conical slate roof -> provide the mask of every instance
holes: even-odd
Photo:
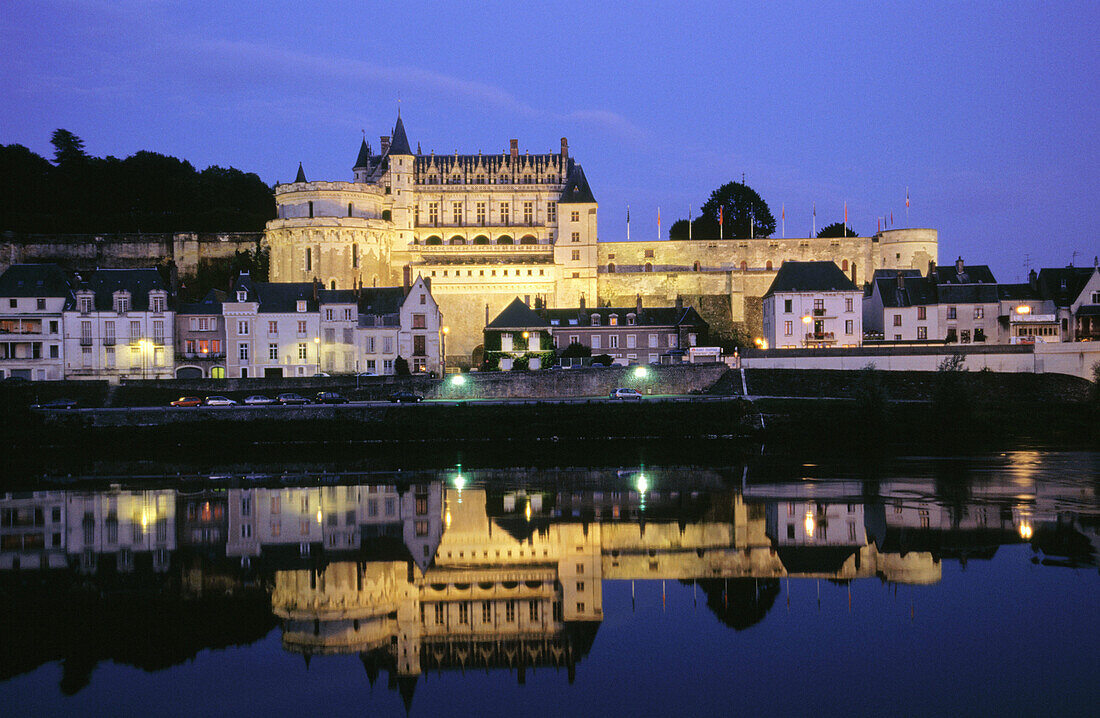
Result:
[[[400,114],[399,114],[394,130],[392,139],[389,150],[389,155],[413,155]]]
[[[596,203],[595,199],[582,168],[579,164],[575,164],[568,176],[567,181],[560,198],[559,203]]]
[[[364,137],[361,143],[361,147],[360,147],[356,162],[353,169],[356,169],[369,167],[370,161],[370,152]]]
[[[299,166],[295,180],[295,183],[302,183],[307,182],[301,162],[300,161]]]

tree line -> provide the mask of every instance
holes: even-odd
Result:
[[[672,224],[669,230],[669,240],[709,240],[721,237],[729,239],[738,238],[767,238],[776,232],[776,221],[766,201],[752,188],[741,182],[734,181],[725,184],[713,191],[707,201],[701,206],[699,215],[690,219],[690,232],[688,219],[679,219]],[[853,230],[839,221],[822,228],[817,234],[818,237],[832,237],[857,236]]]
[[[55,152],[52,162],[18,144],[0,145],[0,231],[39,233],[201,232],[262,231],[266,222],[276,216],[273,189],[262,182],[256,174],[214,165],[199,171],[186,160],[142,150],[124,159],[91,157],[85,150],[83,141],[68,130],[58,129],[50,137]]]

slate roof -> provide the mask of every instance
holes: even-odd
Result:
[[[406,296],[402,287],[383,287],[381,288],[362,288],[358,304],[358,308],[361,315],[379,315],[398,314]]]
[[[388,154],[393,155],[413,155],[402,120],[399,113],[394,129],[389,149]]]
[[[931,305],[937,302],[935,287],[927,278],[923,277],[917,271],[914,277],[906,271],[900,287],[896,276],[889,276],[886,272],[891,270],[878,270],[875,274],[874,284],[878,289],[884,307],[895,307],[899,308],[914,306]]]
[[[222,303],[226,301],[227,293],[223,291],[215,289],[211,289],[203,299],[198,302],[182,304],[178,307],[177,314],[182,315],[217,315],[222,313]]]
[[[937,284],[969,284],[973,283],[996,284],[996,279],[987,265],[963,265],[962,272],[959,272],[957,265],[953,264],[948,266],[936,266],[931,274]]]
[[[559,200],[559,204],[578,203],[595,203],[596,201],[580,164],[572,164],[566,182]]]
[[[303,182],[307,182],[301,162],[300,162],[294,182],[297,183]]]
[[[97,311],[109,311],[113,309],[113,296],[116,291],[124,290],[130,292],[130,303],[133,311],[149,311],[149,292],[155,290],[169,291],[167,286],[158,270],[154,268],[143,268],[141,269],[100,269],[93,272],[80,282],[78,290],[92,290],[95,294],[95,306]]]
[[[0,277],[0,297],[10,298],[27,297],[72,297],[72,290],[66,275],[56,264],[16,264],[9,267]]]
[[[594,313],[600,317],[599,328],[610,326],[610,315],[617,315],[619,324],[614,328],[627,327],[627,314],[635,314],[635,326],[649,327],[666,326],[670,327],[681,326],[690,326],[708,329],[708,323],[690,306],[678,310],[674,307],[643,307],[639,315],[636,307],[587,307],[583,309],[578,308],[541,310],[552,326],[576,326],[587,327],[592,326],[591,318]]]
[[[370,150],[364,138],[361,142],[361,146],[353,169],[366,168],[370,166],[370,159],[371,157]]]
[[[319,303],[314,299],[314,284],[310,282],[282,283],[255,282],[247,275],[241,275],[233,288],[234,298],[236,291],[246,290],[246,302],[259,302],[258,313],[297,313],[297,301],[305,300],[307,312],[317,312]]]
[[[779,292],[847,291],[860,291],[833,261],[787,261],[782,264],[764,298]]]
[[[951,284],[941,284],[936,287],[940,303],[949,304],[995,303],[999,301],[999,295],[997,285],[993,284],[963,284],[959,285]]]
[[[1078,297],[1091,276],[1095,269],[1088,267],[1067,267],[1063,268],[1044,268],[1038,274],[1037,280],[1040,294],[1045,299],[1053,300],[1056,306],[1063,307],[1069,307]]]
[[[1041,298],[1037,289],[1032,287],[1029,283],[1015,283],[1011,284],[998,284],[997,288],[999,299],[1005,301],[1034,300]]]
[[[537,313],[526,305],[520,298],[516,297],[501,313],[486,326],[487,329],[511,329],[548,328],[550,325],[547,319]]]

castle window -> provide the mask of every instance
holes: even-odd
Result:
[[[463,202],[452,202],[452,220],[453,224],[458,225],[462,224],[463,220]]]
[[[499,207],[500,215],[500,222],[502,225],[506,225],[510,223],[510,202],[501,202]]]
[[[442,239],[438,236],[433,235],[429,237],[425,240],[425,245],[442,245]]]
[[[312,255],[311,248],[307,247],[305,250],[305,271],[312,271]]]
[[[647,249],[645,250],[644,251],[644,257],[647,258],[654,258],[655,254],[653,249]]]
[[[609,326],[618,326],[618,314],[611,314],[609,317]]]
[[[848,271],[849,265],[848,259],[844,259],[842,262],[842,271]]]
[[[351,250],[352,258],[352,267],[356,269],[359,265],[358,244],[353,244]]]
[[[332,290],[336,290],[336,282],[335,280],[331,280],[330,285],[330,289]]]
[[[486,202],[477,202],[475,206],[476,210],[476,221],[480,226],[484,226],[486,222]]]
[[[572,211],[570,217],[570,222],[576,222],[580,221],[580,211]]]
[[[547,218],[548,222],[556,222],[557,218],[557,209],[556,202],[551,201],[547,203]]]
[[[573,250],[571,254],[571,260],[574,261],[579,261],[580,259],[580,251],[578,250]]]
[[[353,207],[352,203],[349,203],[348,205],[347,216],[352,218],[353,214]]]
[[[308,217],[313,219],[314,215],[314,205],[313,201],[309,201],[308,204]]]
[[[653,271],[653,267],[652,263],[647,262],[644,266],[644,272],[651,272]]]
[[[693,264],[693,271],[697,272],[700,271],[701,267],[700,262],[696,260]]]
[[[510,245],[514,244],[513,238],[507,235],[503,235],[497,239],[497,245],[503,245],[505,244]]]
[[[384,221],[392,221],[392,214],[391,210],[383,210],[381,214],[381,219]]]
[[[572,232],[571,235],[571,241],[574,242],[579,242],[580,240],[580,233],[578,232]]]
[[[591,314],[591,326],[600,326],[600,314]]]
[[[524,201],[523,206],[524,224],[529,225],[533,224],[534,220],[534,213],[533,202],[529,201]]]
[[[439,222],[439,202],[429,202],[428,205],[429,224],[433,226],[438,226]]]
[[[747,271],[748,266],[746,261],[743,260],[740,264],[740,269],[743,271]]]
[[[607,272],[610,273],[615,273],[615,264],[613,263],[608,263],[607,268]]]
[[[769,260],[766,263],[766,269],[768,270],[772,270],[773,266],[772,262],[773,261]]]

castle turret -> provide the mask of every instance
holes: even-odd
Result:
[[[415,202],[415,178],[414,167],[415,159],[400,114],[398,116],[386,156],[388,164],[388,175],[386,183],[390,196],[391,208],[391,220],[398,231],[395,243],[397,247],[405,246],[412,241],[413,218]]]
[[[577,305],[580,295],[597,296],[596,275],[597,253],[597,203],[582,168],[579,164],[570,163],[570,169],[558,203],[558,217],[555,244],[555,263],[561,267],[562,281],[558,290],[558,302],[563,305]]]

